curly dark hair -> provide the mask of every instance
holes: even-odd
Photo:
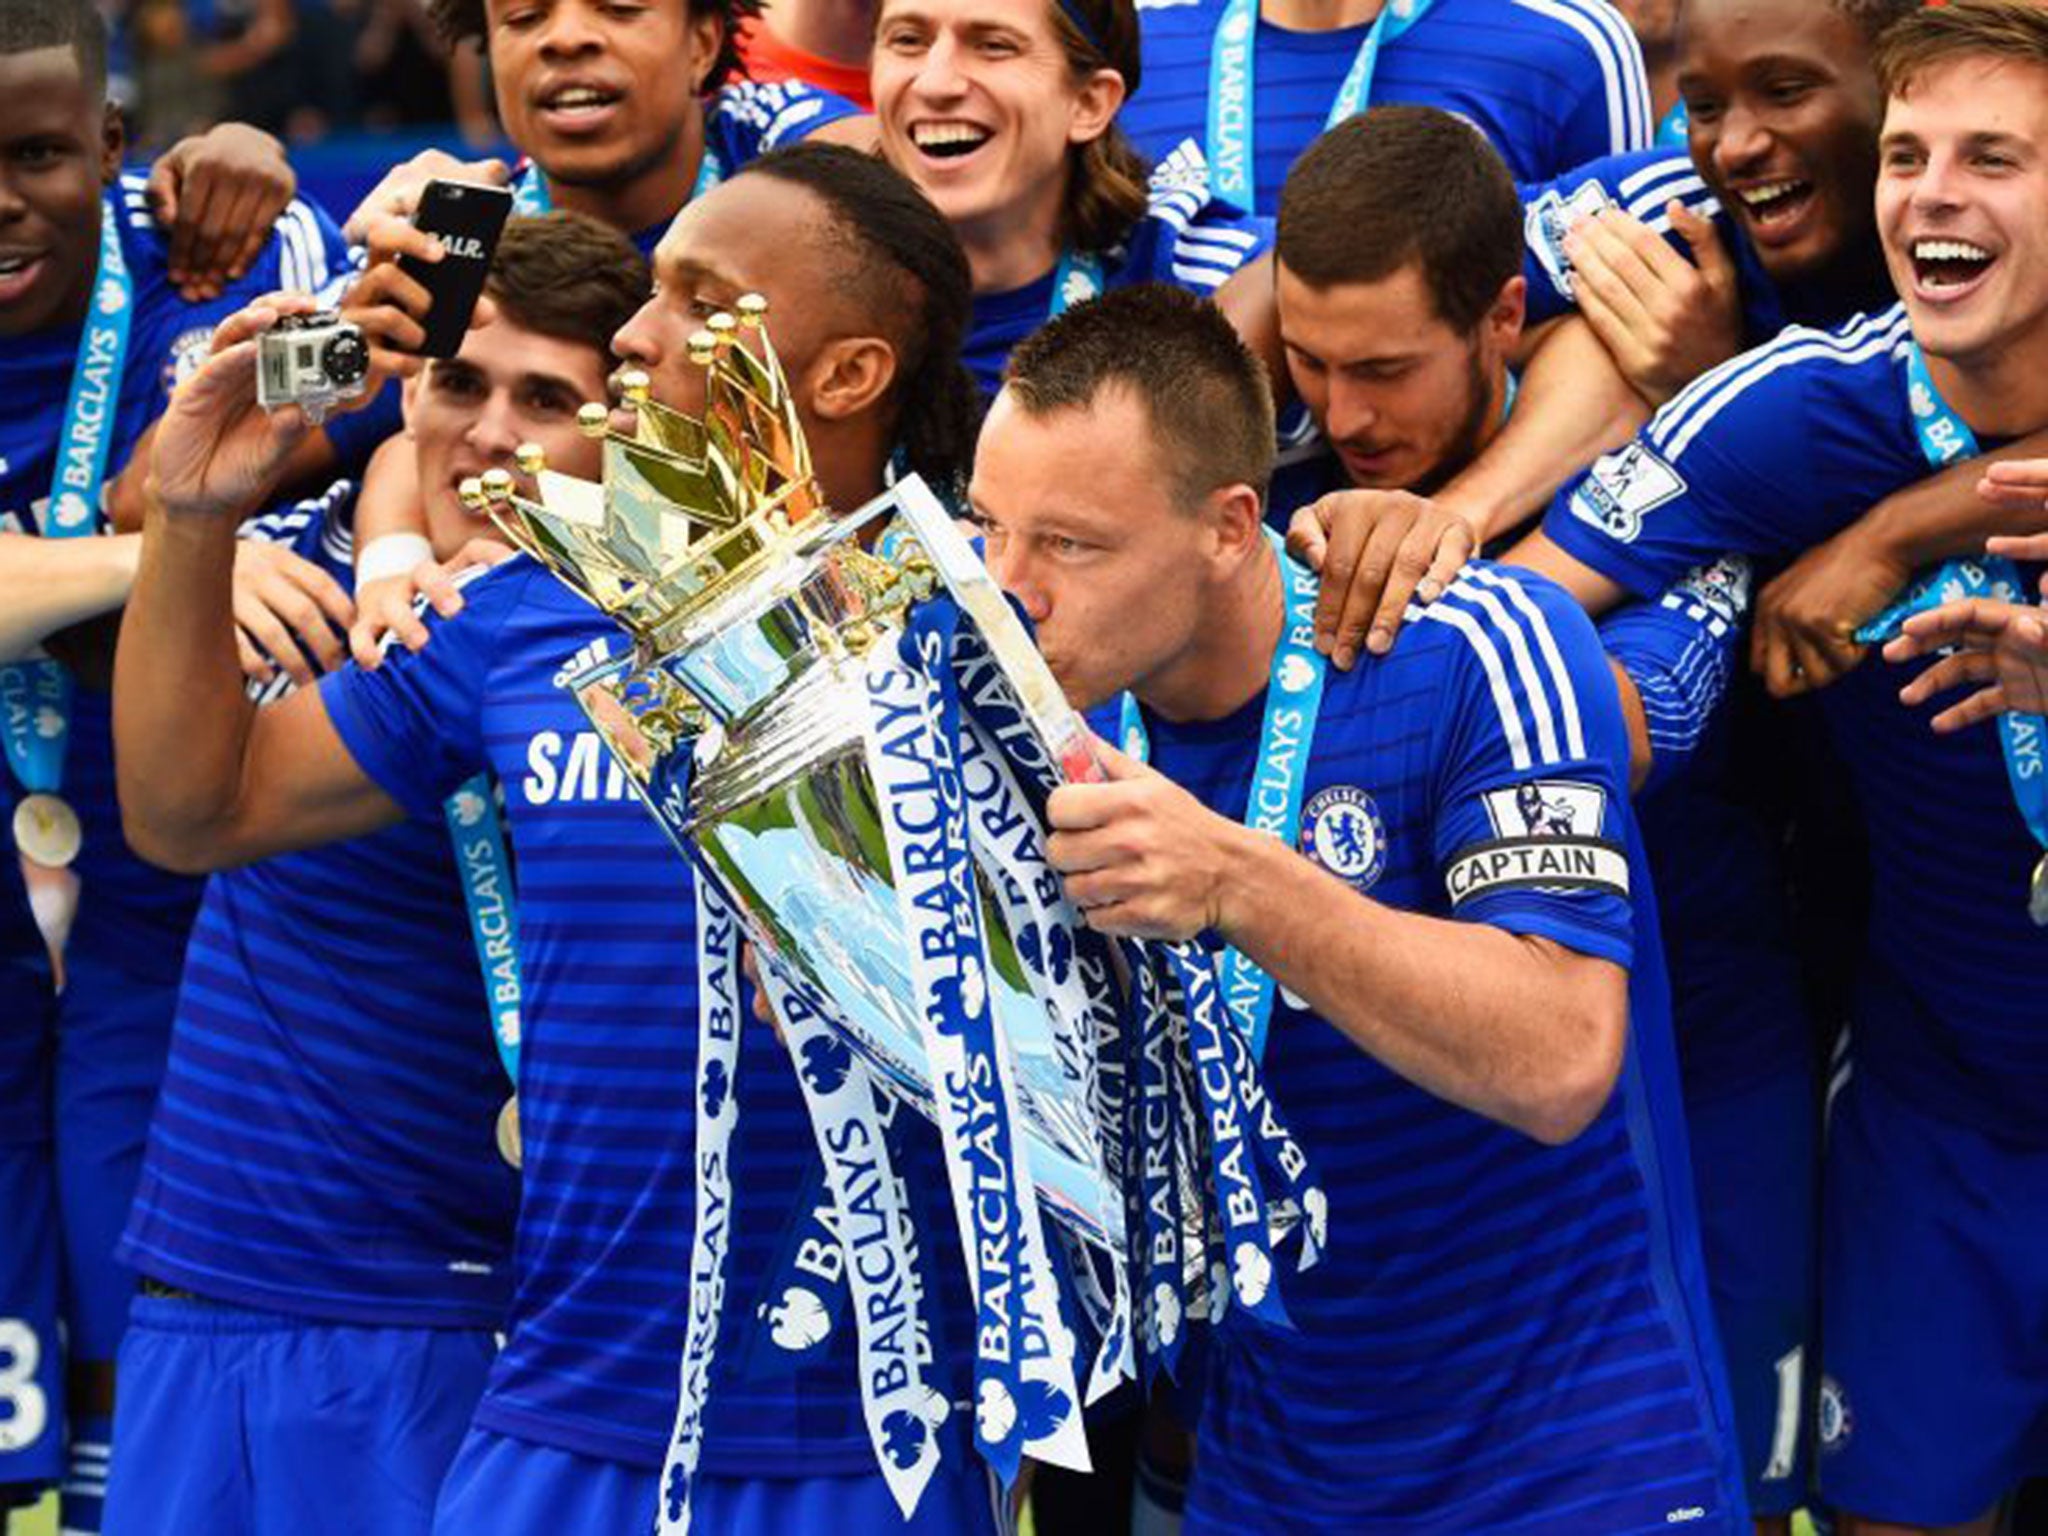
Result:
[[[718,88],[731,79],[744,76],[744,66],[738,51],[737,34],[743,22],[761,15],[761,0],[687,0],[688,14],[698,17],[710,15],[719,17],[723,24],[721,45],[702,87],[707,92]],[[473,38],[488,51],[488,21],[485,0],[427,0],[427,13],[434,27],[451,45]]]

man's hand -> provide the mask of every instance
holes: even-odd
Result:
[[[1239,843],[1249,832],[1214,813],[1168,779],[1099,739],[1095,749],[1108,777],[1106,782],[1062,785],[1048,799],[1048,859],[1063,876],[1066,891],[1091,927],[1105,933],[1177,941],[1188,940],[1206,929],[1225,929],[1227,890],[1240,864]]]
[[[416,653],[427,645],[430,635],[417,610],[417,600],[423,597],[434,612],[447,619],[460,612],[465,602],[454,579],[458,573],[474,567],[500,564],[517,552],[510,546],[494,538],[480,536],[470,539],[447,562],[423,561],[410,572],[365,583],[358,588],[355,619],[348,631],[349,648],[357,663],[369,670],[380,664],[387,642],[395,640]]]
[[[1911,570],[1875,544],[1859,522],[1809,550],[1759,593],[1750,648],[1750,664],[1774,697],[1785,698],[1827,687],[1861,663],[1866,648],[1853,639],[1855,629],[1880,613],[1911,577]]]
[[[1690,263],[1643,223],[1612,207],[1581,221],[1565,238],[1564,250],[1572,265],[1579,306],[1635,389],[1653,406],[1663,404],[1694,378],[1742,350],[1743,320],[1734,267],[1714,225],[1674,201],[1665,209],[1673,227],[1694,255]]]
[[[1315,645],[1341,669],[1351,668],[1361,649],[1380,656],[1391,649],[1410,599],[1434,602],[1476,551],[1480,542],[1470,522],[1436,501],[1401,491],[1351,490],[1329,494],[1295,513],[1288,532],[1288,551],[1321,576],[1315,615]]]
[[[257,339],[286,314],[311,312],[317,305],[308,295],[278,294],[261,299],[222,322],[215,330],[211,355],[196,373],[177,388],[157,427],[151,450],[150,489],[164,510],[174,516],[243,516],[261,502],[291,451],[310,431],[310,425],[296,404],[266,412],[256,401]]]
[[[426,338],[424,326],[434,298],[426,287],[396,264],[399,257],[410,256],[430,264],[444,260],[445,248],[436,237],[395,216],[378,214],[363,219],[367,266],[342,297],[339,307],[342,317],[362,329],[370,349],[372,366],[379,374],[411,377],[425,365],[418,353]],[[489,295],[480,295],[472,313],[471,328],[492,323],[497,309]]]
[[[233,608],[237,629],[237,649],[244,675],[253,680],[267,683],[280,667],[298,686],[310,686],[321,672],[335,670],[348,658],[343,639],[355,613],[347,593],[325,570],[282,546],[255,539],[240,539],[236,547]]]
[[[230,282],[243,278],[271,235],[272,227],[297,190],[296,176],[278,139],[250,125],[230,122],[178,141],[153,163],[145,190],[155,218],[169,233],[167,268],[172,283],[187,302],[218,298]]]
[[[379,215],[407,222],[412,217],[425,184],[436,179],[505,186],[511,177],[506,163],[496,158],[467,162],[432,148],[393,168],[361,202],[345,224],[343,233],[352,245],[369,245],[371,221]]]
[[[2048,459],[1996,461],[1988,465],[1977,487],[1979,496],[1994,505],[2020,512],[2036,512],[2048,523]],[[2048,536],[2030,542],[2037,553],[1992,550],[1993,553],[2009,553],[2018,558],[2048,559]]]
[[[1973,597],[1938,607],[1906,619],[1903,633],[1884,647],[1888,661],[1902,662],[1951,646],[1958,650],[1929,667],[1899,691],[1901,702],[1914,707],[1949,689],[1981,683],[1979,690],[1936,715],[1931,722],[1936,732],[1955,732],[2004,712],[2048,714],[2048,613],[2036,608]]]

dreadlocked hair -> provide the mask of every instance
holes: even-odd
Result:
[[[830,281],[865,316],[873,317],[895,349],[899,369],[890,395],[897,412],[894,435],[906,461],[943,497],[963,496],[982,410],[981,392],[962,362],[961,350],[971,324],[972,281],[965,255],[946,220],[913,183],[878,158],[844,146],[807,142],[773,151],[748,164],[739,175],[763,175],[806,189],[826,207],[840,258]]]

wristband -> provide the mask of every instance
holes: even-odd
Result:
[[[389,577],[409,575],[420,563],[433,559],[434,553],[428,539],[416,533],[399,532],[381,535],[369,541],[357,555],[355,582],[358,590],[372,582]]]

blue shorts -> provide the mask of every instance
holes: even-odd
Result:
[[[1756,1516],[1788,1515],[1804,1501],[1809,1475],[1811,1435],[1805,1386],[1817,1307],[1818,1103],[1810,1064],[1687,1109],[1708,1288],[1725,1357],[1750,1508]]]
[[[55,1483],[63,1468],[64,1433],[61,1359],[59,1333],[59,1256],[50,1150],[44,1143],[0,1143],[0,1267],[0,1484],[37,1485]]]
[[[656,1470],[598,1459],[480,1429],[471,1432],[449,1471],[434,1521],[434,1536],[645,1536],[656,1528],[660,1475]],[[946,1445],[947,1455],[925,1491],[914,1520],[905,1523],[879,1473],[807,1478],[749,1479],[700,1475],[695,1484],[691,1512],[693,1536],[880,1536],[887,1532],[918,1536],[1002,1536],[1011,1529],[992,1477],[964,1443]]]
[[[55,1129],[57,1186],[65,1259],[65,1315],[71,1356],[78,1361],[112,1361],[118,1349],[135,1288],[134,1274],[113,1257],[136,1188],[152,1110],[165,1067],[177,985],[133,976],[101,958],[80,954],[69,958],[66,987],[59,1001],[55,1077]]]
[[[1948,1525],[1979,1517],[2028,1476],[2048,1472],[2048,1148],[2020,1146],[1927,1114],[1859,1068],[1836,1098],[1830,1114],[1825,1198],[1824,1375],[1818,1421],[1822,1491],[1835,1508],[1871,1519],[1911,1525]]]
[[[120,1354],[114,1455],[102,1536],[426,1536],[445,1472],[467,1428],[496,1350],[492,1334],[482,1330],[361,1327],[294,1318],[203,1301],[140,1296]]]

